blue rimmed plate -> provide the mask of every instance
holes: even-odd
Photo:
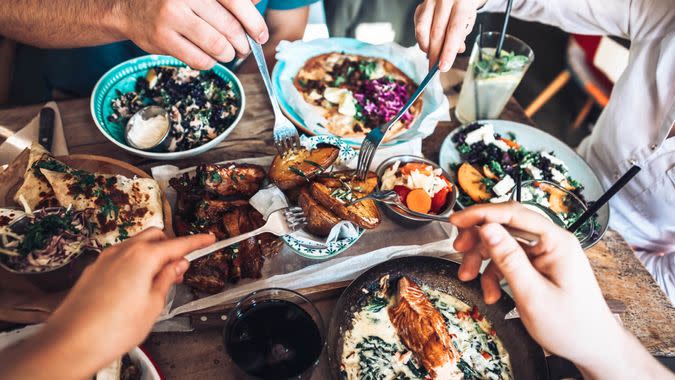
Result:
[[[353,237],[345,238],[324,244],[318,242],[300,238],[293,235],[288,235],[281,237],[285,244],[297,254],[305,258],[314,259],[327,259],[335,256],[343,252],[355,244],[365,231],[363,228],[358,228],[358,235]],[[320,136],[301,136],[301,142],[303,146],[310,150],[315,148],[319,144],[329,144],[338,147],[340,151],[336,162],[338,165],[347,163],[357,157],[357,152],[341,139],[334,136],[322,135]]]
[[[416,74],[415,64],[406,57],[393,55],[389,52],[389,48],[383,45],[375,45],[350,38],[330,38],[313,40],[308,42],[296,41],[287,46],[279,58],[272,72],[272,81],[281,108],[285,115],[299,128],[309,135],[330,135],[329,131],[321,125],[308,125],[303,119],[298,109],[294,108],[288,100],[292,96],[301,96],[297,94],[291,94],[287,89],[293,86],[284,86],[283,82],[292,80],[300,69],[309,58],[323,54],[337,51],[352,54],[356,54],[387,59],[412,79],[419,83],[423,78]],[[423,95],[424,101],[422,111],[410,127],[404,132],[398,135],[391,140],[383,143],[381,147],[387,147],[405,143],[418,138],[423,138],[432,132],[424,133],[420,130],[423,121],[443,107],[448,108],[446,96],[433,96],[431,89],[436,84],[432,83]],[[355,148],[359,148],[364,138],[357,138],[341,137],[347,144]],[[292,91],[296,91],[293,87]]]
[[[216,64],[212,70],[216,75],[233,84],[233,89],[240,98],[240,107],[235,119],[228,128],[209,142],[189,150],[173,152],[152,152],[136,149],[127,145],[124,136],[124,128],[108,121],[108,116],[112,115],[111,101],[117,97],[116,90],[125,93],[134,90],[137,77],[144,77],[151,68],[162,66],[184,67],[186,65],[177,59],[169,56],[157,55],[148,55],[126,61],[114,67],[102,76],[94,88],[90,102],[90,108],[92,116],[96,125],[103,135],[116,145],[129,152],[143,157],[160,160],[175,160],[198,155],[211,149],[223,141],[232,131],[243,116],[245,107],[245,93],[239,80],[231,71],[222,65]]]

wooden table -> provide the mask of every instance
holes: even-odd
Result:
[[[675,309],[618,233],[609,231],[602,241],[587,253],[606,298],[620,300],[626,304],[628,310],[622,317],[625,327],[634,334],[653,355],[675,357]],[[160,333],[151,335],[145,345],[167,379],[220,379],[233,377],[227,371],[220,329],[211,329],[187,333]],[[270,155],[275,153],[272,138],[273,117],[263,87],[256,74],[240,75],[247,97],[247,106],[244,117],[229,137],[218,147],[198,157],[174,162],[179,166],[187,166],[202,162],[211,162],[248,157]],[[59,102],[68,146],[71,153],[85,153],[109,156],[132,163],[147,171],[158,162],[130,155],[107,140],[96,128],[90,115],[88,98]],[[41,105],[0,110],[0,126],[12,131],[20,129],[39,112]],[[422,153],[433,160],[437,160],[441,142],[450,131],[459,125],[454,122],[440,123],[433,135],[424,141]],[[524,114],[522,109],[512,98],[501,118],[529,124],[533,123]],[[333,296],[317,302],[325,319],[328,320],[337,297]],[[315,379],[327,378],[325,363],[315,373]]]

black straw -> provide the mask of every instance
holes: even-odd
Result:
[[[516,200],[517,202],[521,202],[521,195],[522,179],[522,175],[520,165],[517,169],[516,174]]]
[[[589,207],[587,211],[582,214],[567,230],[573,233],[583,225],[619,191],[642,169],[638,166],[634,165],[595,202]]]
[[[506,32],[512,6],[513,0],[508,0],[502,30],[501,32],[499,41],[496,49],[495,56],[497,58],[501,57],[500,56]]]
[[[478,52],[478,60],[479,62],[483,60],[482,53],[482,45],[483,47],[482,40],[482,23],[479,23],[478,30],[477,42]]]

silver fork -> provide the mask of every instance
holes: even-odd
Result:
[[[400,199],[399,195],[392,190],[387,191],[378,191],[347,203],[348,206],[367,199],[370,199],[387,204],[393,205],[401,209],[403,212],[419,218],[435,221],[450,223],[448,217],[431,214],[420,213],[409,209]],[[516,228],[504,225],[503,226],[515,240],[529,247],[536,246],[540,240],[540,236],[536,234]]]
[[[289,234],[303,227],[306,223],[306,217],[300,207],[287,207],[273,212],[269,215],[265,225],[255,230],[230,238],[219,241],[212,245],[192,252],[185,256],[188,261],[192,261],[247,239],[263,233],[271,233],[277,236],[281,236]]]
[[[247,35],[248,41],[260,72],[272,106],[275,118],[275,122],[273,130],[273,134],[275,146],[279,154],[283,155],[288,152],[297,149],[301,148],[299,135],[294,125],[284,116],[279,107],[274,89],[272,85],[270,77],[261,45]]]
[[[364,181],[375,154],[384,137],[391,126],[399,120],[418,98],[428,85],[438,70],[438,64],[435,64],[423,80],[407,102],[397,114],[397,115],[386,123],[378,127],[371,130],[366,136],[360,148],[356,173],[357,178]]]

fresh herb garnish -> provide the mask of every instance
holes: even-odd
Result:
[[[44,249],[52,238],[54,236],[66,231],[77,233],[77,229],[71,224],[72,216],[72,212],[68,211],[64,215],[54,214],[50,214],[43,217],[39,220],[32,220],[26,227],[23,240],[19,244],[17,248],[19,253],[26,255],[31,252]]]
[[[301,170],[297,168],[294,166],[289,166],[289,170],[295,174],[302,177],[306,179],[308,179],[306,174]]]
[[[309,160],[304,160],[304,162],[318,168],[320,170],[325,170],[321,165],[313,161]]]
[[[215,183],[216,184],[220,184],[222,181],[222,176],[217,171],[213,171],[212,173],[211,171],[210,178],[211,182]]]
[[[346,78],[344,76],[340,75],[336,77],[333,84],[334,87],[340,86],[342,84],[346,82]]]

